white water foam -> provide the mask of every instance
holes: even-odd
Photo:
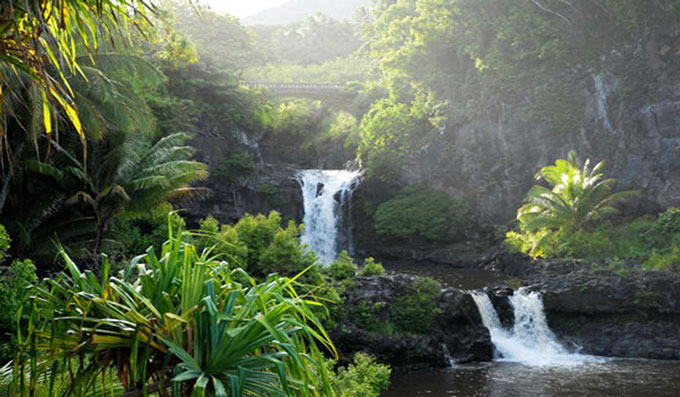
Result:
[[[558,342],[548,326],[540,293],[520,289],[512,296],[508,298],[514,313],[515,321],[513,328],[509,330],[503,327],[489,297],[484,293],[475,291],[471,294],[479,310],[484,325],[489,330],[492,342],[496,350],[496,360],[518,362],[530,366],[556,366],[575,365],[602,360],[601,358],[570,352]]]
[[[353,192],[359,185],[360,172],[341,170],[307,170],[299,172],[297,176],[302,188],[304,216],[303,218],[304,230],[301,236],[301,241],[307,244],[315,251],[322,262],[328,264],[336,258],[340,251],[344,249],[352,253],[351,232],[343,225],[343,221],[346,217]]]

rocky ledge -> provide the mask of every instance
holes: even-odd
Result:
[[[633,264],[623,266],[619,269],[600,268],[596,265],[577,261],[561,260],[543,260],[535,261],[518,254],[501,253],[487,259],[486,267],[524,280],[524,284],[542,292],[546,314],[550,327],[565,344],[584,353],[602,356],[659,359],[680,359],[680,274],[670,272],[642,271]],[[503,323],[512,321],[511,309],[504,298],[513,291],[507,288],[498,288],[489,293]]]
[[[443,367],[449,365],[448,358],[452,358],[457,362],[488,361],[492,359],[493,350],[488,330],[483,326],[480,315],[470,294],[454,288],[443,288],[436,300],[437,313],[431,328],[425,333],[393,332],[382,332],[363,328],[356,320],[357,316],[347,315],[334,329],[331,336],[341,354],[346,355],[359,351],[368,352],[376,356],[378,360],[402,368],[413,368],[425,366]],[[400,274],[357,279],[353,286],[346,289],[344,309],[349,313],[355,313],[362,308],[374,308],[370,315],[383,325],[390,322],[390,306],[405,293],[408,287],[418,281],[417,277]]]
[[[543,291],[545,307],[550,326],[565,342],[574,346],[580,346],[585,353],[616,357],[631,357],[657,359],[680,359],[680,275],[666,272],[630,270],[593,269],[586,265],[552,262],[537,267],[536,272],[528,277],[529,283]]]

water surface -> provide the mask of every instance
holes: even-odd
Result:
[[[484,397],[568,397],[579,396],[596,397],[605,396],[628,397],[663,397],[680,396],[680,362],[664,361],[614,359],[601,362],[587,363],[575,366],[532,367],[510,362],[496,362],[474,365],[462,365],[455,368],[426,372],[396,373],[392,376],[390,389],[381,396],[387,397],[428,396]]]
[[[451,287],[468,290],[481,289],[488,286],[495,286],[507,283],[507,277],[496,272],[480,269],[454,268],[447,265],[429,264],[425,265],[416,263],[402,264],[404,263],[391,263],[383,260],[383,265],[387,271],[402,273],[423,277],[425,276],[433,278],[445,285]]]

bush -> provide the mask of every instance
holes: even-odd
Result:
[[[428,334],[432,328],[436,316],[442,312],[438,307],[436,301],[440,294],[441,290],[441,285],[434,279],[427,277],[423,277],[408,287],[404,295],[395,298],[390,308],[390,317],[392,321],[401,331],[419,334]]]
[[[11,239],[5,228],[1,223],[0,225],[0,263],[1,265],[4,260],[5,256],[7,252],[10,248]]]
[[[279,213],[273,211],[267,216],[260,214],[255,216],[247,214],[234,225],[222,225],[217,232],[218,222],[210,216],[201,222],[200,236],[196,242],[199,249],[212,249],[211,253],[231,262],[237,263],[256,277],[263,278],[272,273],[278,273],[282,275],[295,275],[310,267],[312,268],[304,274],[303,280],[316,285],[320,283],[322,278],[320,270],[315,264],[317,259],[314,253],[305,249],[299,240],[299,234],[303,228],[290,221],[284,229],[282,219]]]
[[[338,368],[337,373],[332,375],[331,382],[334,386],[338,397],[378,397],[381,391],[386,390],[389,386],[389,380],[391,369],[386,365],[376,363],[374,358],[363,353],[356,353],[354,357],[354,363],[348,365],[346,369],[342,367]]]
[[[370,257],[364,261],[363,266],[359,272],[358,276],[363,277],[368,277],[376,275],[381,275],[385,273],[385,270],[381,263],[375,262],[374,258]]]
[[[257,167],[252,155],[247,152],[237,152],[224,159],[220,159],[218,165],[215,175],[222,177],[226,177],[231,183],[236,183],[249,176],[255,171]]]
[[[459,198],[449,196],[447,193],[426,188],[419,188],[407,187],[398,196],[382,204],[377,208],[375,225],[378,235],[388,240],[407,242],[407,241],[454,242],[464,240],[467,236],[472,225],[476,224],[474,214],[467,205]]]
[[[276,208],[281,207],[284,203],[283,199],[281,198],[279,189],[274,185],[270,183],[262,183],[255,188],[256,192],[264,196],[271,207]]]
[[[645,241],[655,247],[660,248],[668,245],[668,242],[671,237],[680,233],[680,208],[670,208],[658,215],[657,219],[652,223],[644,234]]]
[[[15,341],[17,321],[16,315],[28,290],[28,287],[32,285],[37,281],[36,268],[32,261],[27,259],[22,261],[16,260],[7,268],[0,268],[0,335],[3,341],[0,345],[0,364],[10,360],[12,357],[12,352]],[[4,274],[1,272],[5,270]]]
[[[332,262],[325,270],[326,274],[333,280],[338,281],[352,280],[356,275],[357,271],[357,266],[354,262],[352,257],[347,253],[344,249],[339,255],[337,259]]]

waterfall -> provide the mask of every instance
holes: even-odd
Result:
[[[599,74],[593,77],[595,89],[596,90],[595,94],[596,104],[597,109],[599,118],[603,122],[604,128],[608,131],[612,131],[612,126],[609,117],[608,113],[607,96],[607,91],[605,85],[604,78],[603,74]]]
[[[298,173],[297,178],[302,188],[304,216],[303,218],[304,230],[301,236],[301,241],[309,245],[317,254],[323,263],[327,264],[333,261],[341,250],[346,250],[351,253],[353,249],[351,231],[344,222],[349,218],[350,205],[352,194],[359,184],[359,172],[340,170],[306,170]]]
[[[471,294],[479,310],[484,326],[488,329],[496,351],[496,358],[501,360],[519,362],[530,366],[564,365],[578,364],[583,362],[597,360],[593,357],[570,352],[556,340],[548,325],[540,293],[527,291],[526,289],[520,289],[508,298],[514,313],[515,322],[512,329],[505,329],[502,325],[489,297],[484,293],[475,291]]]

